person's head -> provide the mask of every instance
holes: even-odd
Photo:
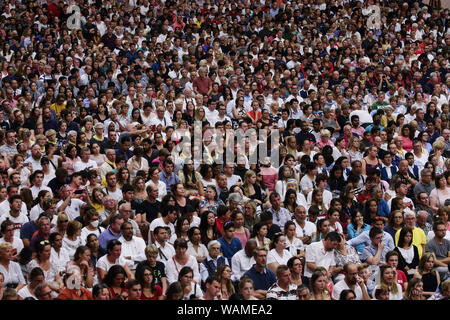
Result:
[[[392,266],[388,265],[381,265],[380,268],[379,273],[380,271],[380,282],[386,284],[390,286],[395,286],[396,289],[395,280],[396,282],[396,272]]]
[[[317,270],[313,272],[313,273],[310,280],[310,288],[312,293],[315,294],[319,294],[323,292],[324,291],[328,291],[328,287],[327,286],[328,280],[327,278],[321,270]]]
[[[118,259],[120,257],[122,248],[122,244],[119,240],[113,239],[114,240],[110,240],[107,245],[107,253],[110,257],[114,259]]]
[[[166,300],[182,300],[183,296],[183,288],[179,281],[175,282],[174,282],[169,285],[166,294]]]
[[[115,264],[111,267],[106,274],[103,283],[107,285],[109,287],[119,287],[123,288],[127,277],[125,269],[120,265]]]
[[[416,213],[408,208],[407,207],[404,211],[404,219],[406,226],[412,229],[414,229],[417,218],[416,217]]]
[[[412,277],[408,282],[407,288],[405,291],[405,298],[408,300],[414,300],[419,299],[422,297],[423,289],[423,280],[418,278],[417,278]]]
[[[205,294],[206,298],[212,299],[218,295],[221,289],[220,284],[220,282],[217,276],[213,275],[207,278],[205,282],[205,288],[206,286]]]
[[[118,214],[117,214],[112,217],[111,216],[109,228],[115,233],[120,233],[121,227],[121,226],[124,222],[124,219],[122,215]]]
[[[326,235],[323,244],[324,242],[324,247],[326,251],[331,251],[337,248],[342,239],[339,233],[335,231],[331,231],[333,232],[330,232]]]
[[[139,281],[135,279],[132,279],[127,282],[126,288],[128,292],[128,300],[140,300],[142,292],[142,286]]]
[[[381,284],[383,285],[381,285],[375,289],[374,294],[375,299],[378,300],[389,300],[389,291],[390,291],[388,286]]]
[[[358,272],[358,265],[354,263],[349,262],[345,264],[344,265],[343,269],[345,274],[345,279],[347,283],[351,285],[355,285],[357,284]]]
[[[372,227],[369,232],[369,236],[371,241],[373,245],[377,247],[379,243],[381,243],[383,239],[383,232],[381,228],[373,227]]]
[[[288,287],[291,282],[291,272],[288,266],[282,264],[277,267],[276,272],[277,280],[278,284],[282,287]]]
[[[254,250],[254,257],[255,263],[258,268],[265,268],[267,263],[267,249],[263,247],[259,247]]]
[[[231,222],[226,222],[223,227],[224,234],[224,238],[228,239],[232,239],[234,236],[235,231],[235,227],[234,223],[230,221]]]
[[[440,219],[437,220],[437,221],[433,223],[433,230],[436,238],[440,240],[442,240],[446,235],[447,230],[446,228],[446,224]]]
[[[80,235],[81,233],[82,225],[79,221],[75,220],[72,220],[68,222],[66,232],[67,237],[76,237]]]
[[[279,232],[274,235],[270,244],[270,249],[275,249],[278,251],[283,251],[286,247],[286,239],[285,235],[281,232]]]
[[[433,253],[434,252],[424,252],[419,262],[418,270],[420,274],[423,274],[424,272],[428,272],[432,270],[434,265],[435,259]]]
[[[110,300],[111,298],[108,286],[106,284],[102,283],[95,284],[92,290],[93,299],[96,300]]]
[[[174,247],[176,254],[176,256],[180,258],[183,257],[186,253],[187,247],[188,249],[187,241],[183,239],[176,239],[174,243]]]
[[[43,282],[39,283],[35,288],[34,286],[34,293],[35,297],[39,300],[53,300],[52,291],[52,290],[47,282],[41,281]],[[6,290],[2,298],[6,301],[5,296]],[[11,289],[13,288],[8,288]]]
[[[310,300],[311,297],[310,288],[304,284],[301,285],[297,287],[297,292],[298,300],[302,300],[307,301],[305,300]]]
[[[350,289],[344,289],[346,290],[342,290],[339,297],[339,300],[356,300],[356,295],[354,291]]]
[[[254,284],[252,279],[247,276],[243,276],[239,282],[239,292],[242,296],[244,300],[248,300],[253,296],[254,290]]]

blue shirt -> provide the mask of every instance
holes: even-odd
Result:
[[[228,260],[229,265],[231,266],[231,262],[233,255],[242,249],[242,245],[239,239],[235,237],[232,239],[231,243],[229,243],[223,238],[225,237],[221,237],[217,240],[220,242],[221,246],[220,251],[222,252],[223,256],[227,258]]]
[[[359,244],[364,243],[367,245],[371,245],[371,241],[369,235],[369,230],[363,232],[358,236],[357,237],[347,241],[348,244],[355,247]],[[388,232],[384,231],[383,232],[383,240],[384,248],[389,250],[385,252],[389,251],[394,250],[395,247],[393,238],[392,237]]]
[[[347,227],[347,231],[348,233],[349,239],[351,239],[355,238],[365,231],[369,231],[370,230],[370,226],[366,224],[361,228],[361,232],[359,233],[357,233],[355,228],[353,224],[349,224]],[[355,246],[355,247],[358,253],[362,253],[363,250],[365,246],[365,243],[361,243]]]
[[[99,242],[99,246],[105,250],[107,249],[107,246],[108,242],[115,239],[116,240],[120,238],[122,234],[120,232],[118,235],[114,235],[110,230],[110,227],[109,227],[103,232],[102,232],[98,238]]]
[[[179,182],[179,180],[178,176],[173,173],[171,173],[170,177],[167,177],[167,176],[164,170],[163,169],[160,173],[160,180],[166,184],[166,189],[168,194],[169,193],[171,192],[171,188],[170,187],[171,185]]]
[[[246,275],[252,279],[254,283],[254,290],[267,290],[277,281],[275,275],[270,269],[266,268],[262,274],[260,273],[253,266],[243,275]]]

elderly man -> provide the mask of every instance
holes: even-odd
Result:
[[[99,168],[101,179],[105,178],[105,177],[108,172],[113,172],[115,173],[117,171],[117,167],[115,163],[116,159],[116,154],[114,149],[107,149],[106,152],[106,160]]]
[[[229,265],[228,261],[225,257],[220,254],[220,250],[221,246],[220,242],[216,240],[213,240],[208,243],[208,254],[206,258],[200,264],[200,274],[203,282],[205,282],[208,277],[216,274],[217,270],[219,266],[224,264]]]
[[[432,224],[428,222],[430,220],[430,215],[427,211],[421,210],[417,212],[417,219],[416,223],[417,227],[421,228],[424,232],[426,237],[427,237],[428,233],[433,230]]]
[[[130,218],[132,213],[131,204],[128,202],[123,202],[119,207],[119,214],[123,217],[124,221],[124,223],[127,222],[131,223],[133,228],[133,232],[134,236],[136,236],[142,238],[142,235],[139,227],[137,223],[137,222]]]

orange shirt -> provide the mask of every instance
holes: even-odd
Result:
[[[81,296],[77,296],[76,290],[69,289],[67,288],[65,289],[61,292],[60,293],[57,298],[59,299],[66,300],[93,300],[93,297],[91,292],[85,288],[81,287]]]

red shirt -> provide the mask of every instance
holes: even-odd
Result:
[[[144,292],[142,292],[141,296],[141,300],[158,300],[158,299],[162,294],[162,290],[160,286],[158,285],[156,285],[155,288],[155,292],[153,296],[152,297],[148,297],[144,295]]]
[[[397,274],[397,282],[400,286],[401,285],[403,292],[404,290],[404,283],[406,283],[408,282],[407,278],[405,274],[402,270],[398,270],[398,269],[396,270]]]

